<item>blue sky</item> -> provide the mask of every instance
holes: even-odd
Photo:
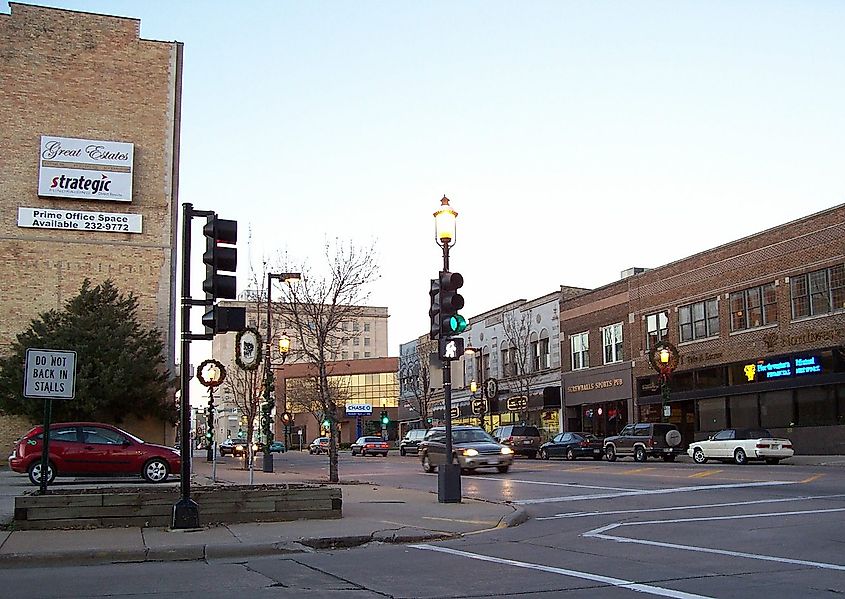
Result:
[[[180,200],[239,221],[242,240],[251,231],[253,262],[280,249],[317,264],[326,237],[377,243],[383,279],[373,287],[372,303],[390,309],[390,353],[398,356],[398,345],[428,331],[428,281],[440,269],[440,249],[434,244],[432,213],[445,193],[459,213],[457,243],[452,252],[452,269],[464,274],[465,315],[471,316],[521,297],[529,300],[567,285],[594,287],[614,281],[629,266],[658,266],[845,201],[845,3],[838,1],[487,1],[203,1],[44,0],[37,4],[140,18],[142,38],[185,42]]]

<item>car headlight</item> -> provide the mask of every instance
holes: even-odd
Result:
[[[501,453],[505,455],[509,455],[513,453],[513,450],[510,448],[506,446],[503,446],[501,449]]]
[[[474,448],[470,448],[463,451],[463,455],[469,457],[474,457],[478,455],[478,451]]]

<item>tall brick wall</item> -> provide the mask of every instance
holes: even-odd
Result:
[[[139,315],[143,325],[161,330],[171,364],[174,356],[175,250],[177,205],[176,182],[181,81],[181,44],[140,39],[140,20],[12,3],[10,14],[0,14],[0,190],[0,279],[5,284],[0,305],[0,354],[5,353],[14,337],[42,311],[60,308],[77,293],[86,276],[95,284],[111,277],[122,292],[131,292],[139,298]],[[134,143],[132,202],[122,202],[38,197],[39,152],[41,135]],[[142,214],[142,233],[94,232],[23,228],[17,225],[18,207]]]

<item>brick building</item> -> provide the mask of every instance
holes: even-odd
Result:
[[[663,403],[658,377],[649,364],[648,353],[657,341],[666,340],[678,347],[678,366],[670,379],[669,420],[679,426],[687,442],[727,427],[761,426],[793,440],[799,453],[840,453],[845,451],[845,230],[845,204],[800,219],[651,270],[640,269],[624,279],[561,302],[560,315],[563,389],[567,429],[588,429],[603,434],[613,434],[628,420],[660,421]]]
[[[85,277],[97,284],[110,277],[123,293],[132,292],[139,300],[139,316],[144,326],[158,328],[164,336],[168,366],[173,370],[174,354],[175,261],[182,61],[182,43],[140,39],[140,20],[49,8],[11,2],[11,13],[0,15],[0,161],[0,277],[5,283],[0,317],[0,352],[42,311],[63,308],[66,301],[77,294]],[[172,439],[172,428],[160,422],[125,422],[127,428],[152,442]],[[0,426],[0,447],[8,447],[28,426],[19,419],[5,419]]]

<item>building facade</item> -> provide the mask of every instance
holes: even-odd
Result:
[[[628,407],[626,419],[645,421],[667,420],[678,425],[687,443],[727,427],[765,427],[776,435],[790,437],[799,453],[840,453],[845,451],[845,241],[845,205],[841,205],[654,269],[644,271],[576,298],[561,301],[561,351],[567,356],[562,377],[569,424],[585,428],[584,411],[589,402],[606,414],[611,401]],[[668,402],[662,394],[662,382],[649,363],[648,354],[658,341],[668,341],[678,349],[678,366],[669,379]]]
[[[528,301],[521,299],[470,318],[468,327],[463,336],[468,351],[458,363],[458,372],[452,375],[452,421],[459,424],[483,424],[488,431],[505,424],[520,423],[536,425],[547,438],[561,431],[560,354],[558,312],[561,296],[579,295],[586,290],[563,286],[559,291]],[[444,418],[442,391],[433,410],[434,419],[439,421]],[[471,392],[475,381],[476,392]]]
[[[333,362],[327,364],[330,387],[335,391],[338,397],[336,432],[339,444],[351,444],[361,435],[375,435],[394,441],[398,439],[399,380],[397,375],[399,364],[398,357],[386,357]],[[289,447],[297,448],[301,440],[303,448],[316,437],[330,435],[323,423],[324,416],[314,399],[313,380],[317,372],[313,364],[295,363],[274,369],[277,411],[290,411],[294,418],[291,433],[286,441]],[[370,406],[369,414],[346,414],[350,407]],[[381,425],[380,416],[382,411],[386,412],[390,423],[385,427]]]
[[[354,364],[360,361],[371,365],[373,360],[388,358],[388,311],[387,307],[359,306],[354,310],[355,316],[342,324],[342,331],[338,331],[340,337],[330,353],[331,362],[340,364],[340,370],[356,373]],[[269,345],[274,371],[282,366],[277,350],[280,337],[286,333],[290,339],[290,350],[287,355],[283,371],[302,363],[302,359],[298,353],[298,342],[293,332],[293,326],[285,317],[286,310],[284,303],[273,303],[270,315],[270,340]],[[246,429],[242,414],[228,388],[224,386],[219,393],[215,437],[219,443],[227,438],[236,437]],[[256,328],[261,334],[266,353],[267,309],[266,300],[253,292],[243,294],[251,299],[218,302],[223,307],[242,307],[246,309],[246,322],[248,327]],[[235,346],[237,333],[230,333],[214,335],[212,343],[212,357],[224,364],[227,370],[237,368],[235,357]],[[281,404],[277,401],[273,422],[274,438],[281,438],[283,433],[280,417],[284,410],[278,408]],[[367,366],[362,368],[362,374],[372,374]],[[398,401],[393,397],[390,407],[395,408]],[[353,387],[365,383],[355,380]],[[276,390],[280,382],[276,373]],[[259,431],[258,422],[253,430]],[[316,430],[312,423],[311,430]]]
[[[0,182],[0,278],[4,280],[3,309],[0,318],[0,352],[41,313],[51,309],[63,309],[66,301],[76,295],[86,277],[95,285],[111,278],[122,293],[133,293],[138,299],[141,325],[162,331],[168,368],[174,370],[175,334],[174,327],[179,150],[182,66],[182,43],[142,39],[137,19],[55,9],[10,2],[11,13],[0,15],[0,153],[4,170]],[[175,431],[168,424],[146,420],[121,424],[149,441],[170,441]],[[24,431],[17,425],[0,427],[13,437],[0,438],[0,446],[7,446]]]

